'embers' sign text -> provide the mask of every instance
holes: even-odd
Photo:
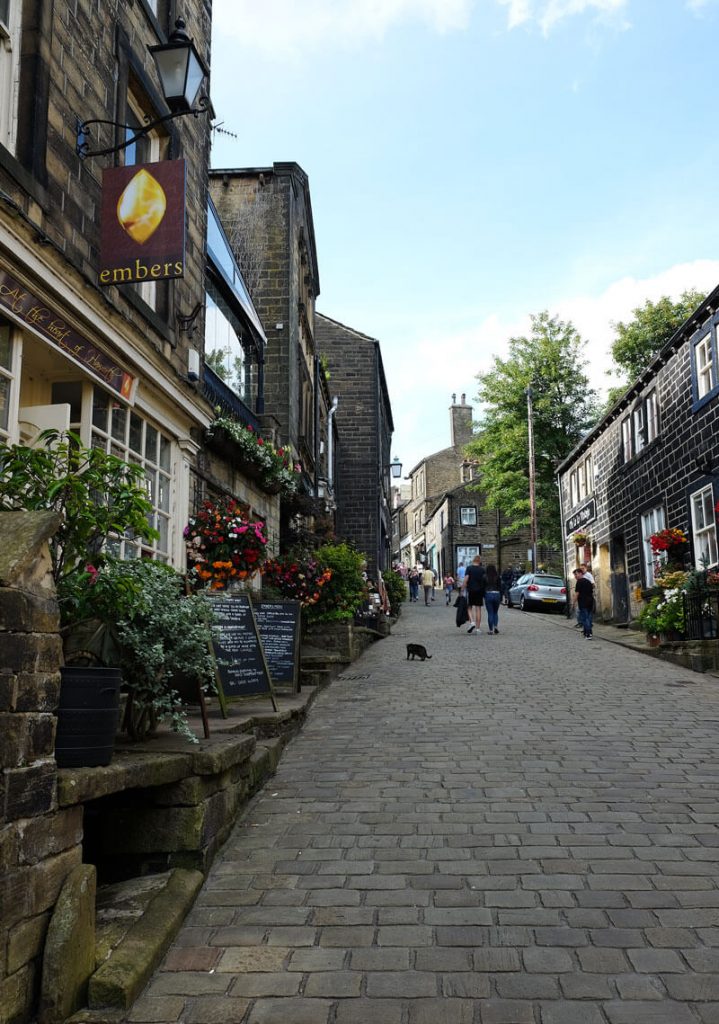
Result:
[[[105,286],[182,277],[184,273],[185,249],[185,160],[155,162],[150,164],[108,168],[103,171],[100,249],[99,283]]]

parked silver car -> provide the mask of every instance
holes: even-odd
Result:
[[[518,605],[522,610],[539,609],[561,613],[566,612],[567,594],[565,582],[562,578],[542,573],[527,573],[519,578],[509,590],[507,603],[509,608]]]

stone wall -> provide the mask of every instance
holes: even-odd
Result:
[[[391,412],[384,382],[378,341],[322,315],[316,315],[316,341],[319,354],[327,359],[332,394],[339,397],[336,421],[341,440],[341,454],[336,469],[337,511],[337,534],[340,539],[350,541],[367,556],[368,572],[373,579],[388,563],[388,551],[382,540],[389,535],[389,502],[383,506],[382,478],[387,476],[391,439]]]
[[[81,862],[82,808],[59,809],[57,799],[58,770],[54,758],[55,717],[61,656],[58,609],[52,581],[47,541],[57,529],[58,519],[53,513],[0,513],[0,664],[0,872],[4,881],[0,889],[0,1020],[10,1022],[29,1021],[36,1001],[43,947],[52,909],[68,873]]]

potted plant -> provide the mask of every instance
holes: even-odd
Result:
[[[263,562],[267,541],[264,521],[250,519],[245,508],[234,498],[225,496],[204,501],[198,512],[191,517],[184,531],[189,567],[188,575],[192,584],[197,588],[208,586],[213,590],[226,589],[231,582],[246,582],[259,572]]]
[[[129,532],[146,540],[158,536],[147,520],[153,509],[145,494],[143,470],[97,448],[84,448],[78,434],[49,430],[41,434],[35,447],[0,445],[0,508],[9,509],[52,510],[61,514],[61,525],[49,544],[52,572],[58,597],[66,663],[62,668],[55,755],[60,766],[90,766],[110,763],[119,712],[121,674],[117,662],[110,661],[107,630],[95,614],[97,604],[84,601],[81,596],[105,559],[103,552],[109,538]],[[138,595],[128,590],[123,596],[129,601]],[[121,602],[123,595],[118,591],[111,600]]]

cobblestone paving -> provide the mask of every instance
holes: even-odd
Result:
[[[499,636],[466,635],[439,594],[434,606],[408,605],[391,638],[376,644],[317,700],[305,729],[288,747],[276,776],[253,802],[224,849],[175,944],[129,1017],[129,1021],[246,1024],[708,1024],[719,1021],[719,682],[598,639],[586,642],[565,620],[501,609]],[[406,641],[425,642],[434,657],[423,663],[405,660]]]

